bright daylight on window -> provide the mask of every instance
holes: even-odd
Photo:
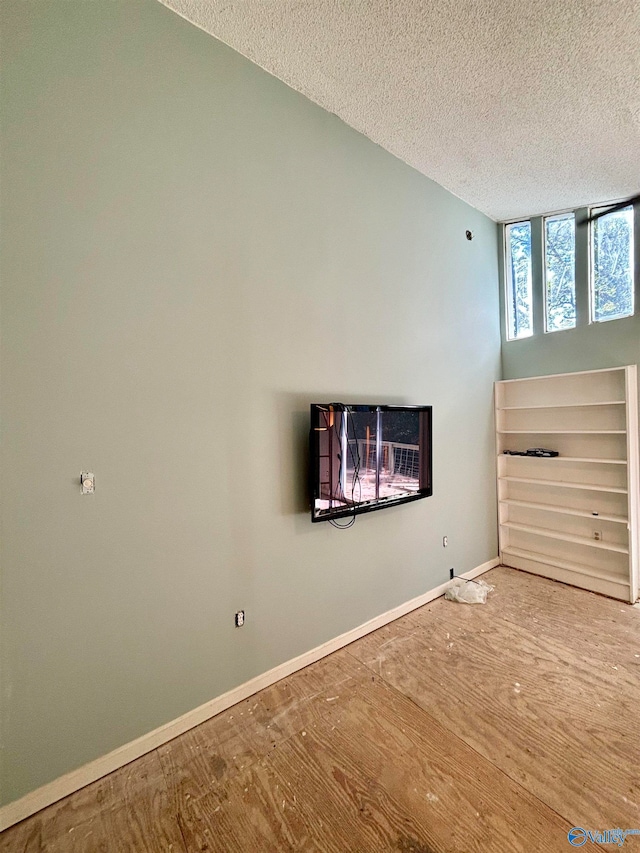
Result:
[[[575,218],[573,212],[545,218],[544,227],[545,262],[544,266],[545,282],[545,331],[550,332],[576,327],[575,281]]]
[[[633,223],[634,215],[633,206],[628,207],[600,217],[593,222],[591,240],[592,252],[591,319],[595,322],[616,319],[632,315],[634,311],[634,297],[633,264],[634,254]]]
[[[505,229],[506,245],[506,293],[508,337],[510,340],[531,336],[533,332],[531,242],[531,221],[508,224]]]
[[[507,339],[511,341],[531,336],[534,332],[534,303],[542,302],[540,313],[544,310],[544,332],[551,333],[574,328],[587,322],[586,310],[584,319],[579,319],[576,304],[576,268],[580,270],[578,283],[584,290],[586,308],[587,269],[589,294],[589,324],[629,317],[634,314],[634,205],[624,203],[595,207],[576,221],[575,210],[504,225],[505,249],[505,294]],[[532,260],[532,228],[534,233],[533,245],[541,255]],[[582,237],[576,244],[577,228]],[[536,228],[540,228],[540,239],[536,237]]]

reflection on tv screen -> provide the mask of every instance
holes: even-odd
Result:
[[[312,520],[322,520],[341,517],[431,495],[431,407],[352,406],[337,404],[316,404],[311,407],[312,421]]]

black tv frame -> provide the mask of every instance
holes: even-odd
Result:
[[[356,515],[366,513],[423,499],[433,494],[432,463],[433,432],[432,427],[432,405],[347,404],[335,402],[333,403],[314,403],[310,405],[310,433],[309,488],[311,507],[311,520],[315,523],[339,519],[352,518]],[[365,502],[355,502],[348,506],[335,507],[318,515],[316,511],[316,500],[324,497],[321,492],[320,453],[320,431],[325,429],[318,426],[320,414],[332,410],[337,413],[417,412],[424,415],[419,446],[422,454],[426,453],[426,463],[424,469],[426,483],[415,493],[401,495],[397,497],[387,497]],[[376,434],[376,444],[380,445],[383,441]],[[421,474],[424,467],[421,463]]]

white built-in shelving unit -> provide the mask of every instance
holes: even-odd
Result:
[[[500,557],[501,563],[634,603],[638,596],[639,511],[637,366],[502,381],[495,384]],[[543,447],[559,451],[559,457],[545,458],[505,455],[504,450],[523,451],[533,447]]]

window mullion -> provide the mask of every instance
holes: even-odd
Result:
[[[545,320],[544,315],[544,254],[543,221],[542,217],[533,217],[531,221],[531,253],[532,275],[533,319],[533,335],[539,335],[544,333]]]
[[[589,285],[590,275],[590,242],[589,227],[584,221],[588,215],[588,208],[580,208],[575,211],[576,224],[575,239],[575,277],[576,299],[576,326],[587,325],[590,321],[590,289]]]

